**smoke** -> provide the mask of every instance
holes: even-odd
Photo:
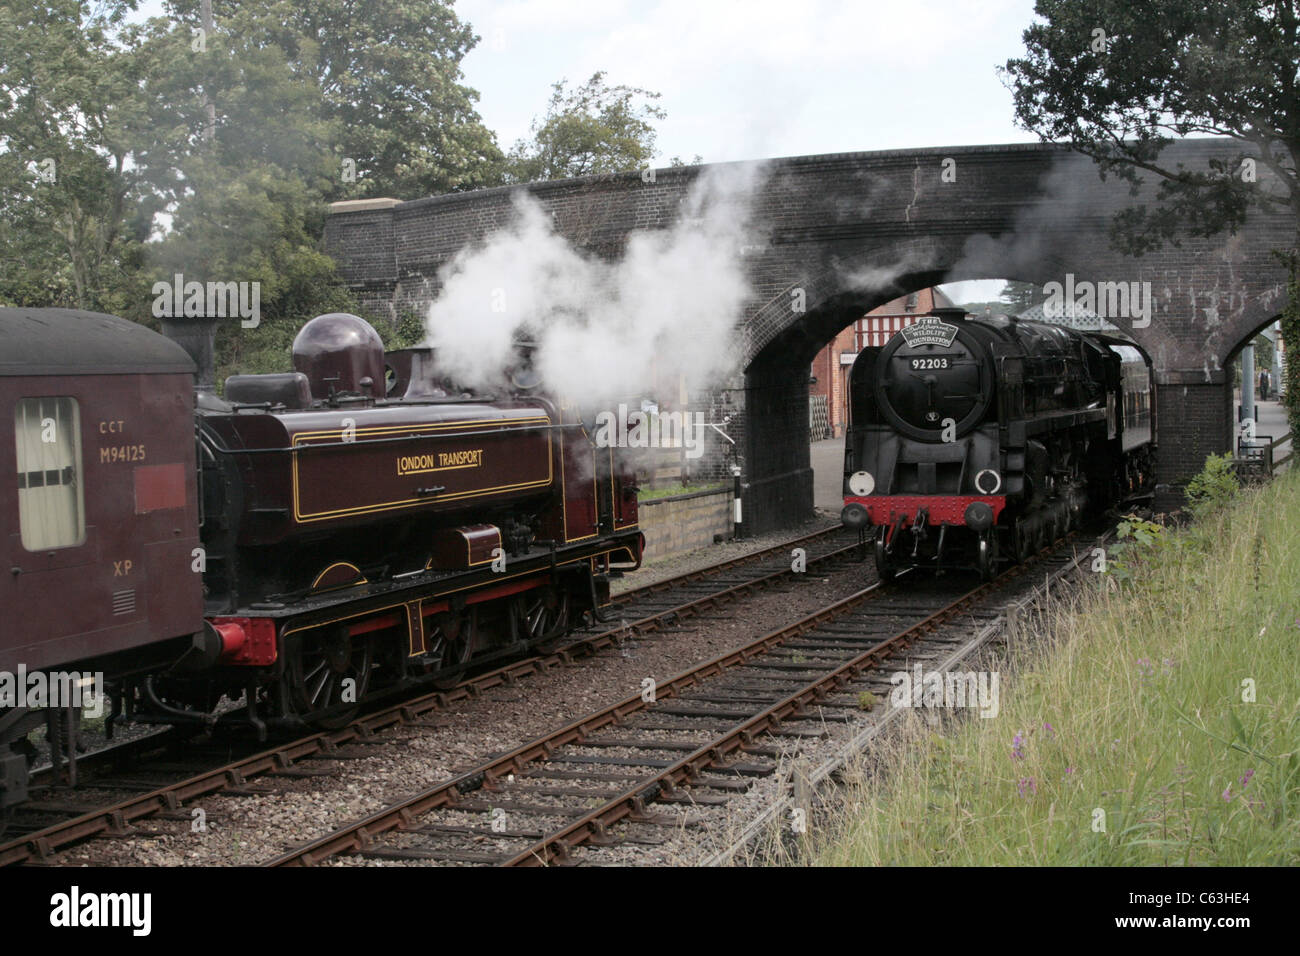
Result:
[[[1033,281],[1043,277],[1045,247],[1051,251],[1051,258],[1063,271],[1070,262],[1087,261],[1091,258],[1089,244],[1095,240],[1090,229],[1107,199],[1107,194],[1092,159],[1076,153],[1067,153],[1052,157],[1051,166],[1038,187],[1038,197],[1015,213],[1011,229],[996,237],[984,233],[973,235],[966,241],[960,259],[947,272],[957,278],[1008,278]]]
[[[682,200],[680,214],[670,228],[632,232],[620,260],[609,263],[581,253],[556,233],[548,212],[525,191],[515,196],[515,220],[480,245],[462,250],[441,272],[442,291],[428,310],[428,342],[437,349],[439,365],[461,385],[473,388],[497,384],[516,358],[513,342],[520,337],[535,342],[534,366],[549,390],[586,407],[624,397],[652,397],[656,383],[674,383],[680,374],[695,389],[728,377],[737,362],[735,329],[751,290],[740,259],[751,216],[751,200],[765,175],[759,163],[706,168]],[[641,189],[665,188],[646,182]]]
[[[900,257],[892,257],[888,265],[863,265],[853,269],[840,269],[841,280],[845,288],[857,292],[875,292],[897,286],[900,280],[907,274],[931,269],[935,260],[933,253],[908,250]]]

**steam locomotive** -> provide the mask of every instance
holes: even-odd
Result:
[[[452,685],[470,662],[557,644],[583,615],[602,616],[611,574],[639,567],[642,550],[634,475],[609,448],[595,448],[578,413],[542,394],[524,348],[498,389],[467,393],[440,371],[429,348],[385,352],[376,330],[354,314],[327,314],[309,321],[293,342],[293,373],[231,376],[221,396],[194,388],[194,362],[179,344],[142,326],[108,315],[60,309],[0,309],[0,539],[6,571],[0,578],[0,673],[101,672],[112,688],[109,724],[121,717],[170,724],[271,726],[338,725],[374,692],[421,682]],[[25,799],[30,732],[50,715],[0,699],[0,808]]]
[[[842,524],[872,536],[877,570],[886,581],[907,567],[976,569],[988,580],[1004,562],[1021,560],[1078,525],[1086,511],[1109,507],[1148,488],[1154,477],[1155,393],[1149,359],[1131,343],[1114,336],[1003,316],[975,318],[958,309],[937,309],[894,334],[882,347],[863,349],[850,371],[850,420],[845,447]]]

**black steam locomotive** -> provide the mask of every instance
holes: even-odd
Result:
[[[43,688],[57,675],[104,675],[115,718],[204,726],[219,722],[254,726],[337,725],[380,688],[455,683],[470,662],[553,645],[609,602],[609,574],[639,566],[642,549],[634,476],[612,448],[596,447],[580,416],[540,390],[523,352],[497,388],[471,394],[450,382],[427,348],[386,352],[375,330],[356,315],[330,314],[309,321],[294,343],[292,373],[231,377],[222,397],[194,390],[194,362],[178,343],[114,316],[60,309],[0,309],[0,541],[6,571],[0,578],[0,692],[34,676]],[[0,693],[0,809],[24,798],[32,730],[46,721],[55,742],[63,732],[51,720],[70,709]]]
[[[876,566],[883,580],[908,567],[972,568],[991,579],[1001,562],[1022,560],[1077,525],[1086,510],[1106,507],[1148,487],[1154,476],[1155,395],[1149,359],[1131,343],[1113,336],[1002,316],[976,318],[959,309],[938,309],[898,332],[881,347],[862,350],[850,374],[850,422],[846,439],[842,524],[873,535]]]

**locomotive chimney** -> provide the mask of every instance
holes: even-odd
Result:
[[[196,364],[196,391],[214,392],[215,376],[214,346],[217,317],[194,317],[175,316],[161,318],[162,333],[182,346]]]

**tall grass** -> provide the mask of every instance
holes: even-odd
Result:
[[[1097,575],[1081,595],[1042,612],[1012,643],[1002,675],[1001,712],[996,718],[959,721],[943,736],[917,720],[853,773],[844,805],[810,830],[801,859],[821,865],[1232,865],[1300,863],[1300,473],[1293,472],[1261,490],[1244,491],[1232,505],[1124,555],[1126,576]]]

